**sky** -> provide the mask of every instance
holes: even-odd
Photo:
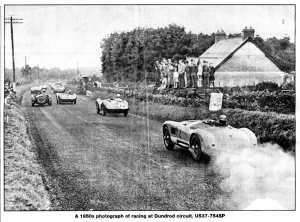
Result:
[[[24,67],[25,61],[32,67],[38,65],[47,68],[57,67],[61,69],[88,67],[101,67],[101,51],[100,44],[103,38],[115,31],[128,31],[138,27],[163,27],[173,23],[183,26],[189,31],[196,34],[201,33],[210,34],[220,29],[224,30],[226,34],[235,33],[241,33],[243,28],[252,26],[255,30],[255,34],[264,38],[289,36],[293,42],[295,38],[295,6],[291,5],[55,5],[38,5],[34,6],[5,6],[5,18],[11,16],[23,19],[23,24],[13,24],[14,40],[15,66],[19,68]],[[11,31],[9,24],[5,24],[5,68],[12,68]]]

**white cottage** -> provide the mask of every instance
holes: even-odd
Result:
[[[261,47],[254,41],[254,29],[246,27],[243,31],[241,36],[239,37],[228,38],[222,30],[217,32],[215,36],[215,43],[199,57],[201,64],[204,60],[210,63],[215,67],[215,86],[238,86],[253,85],[264,81],[268,81],[276,83],[280,85],[284,82],[294,80],[293,76],[285,72],[281,66]]]

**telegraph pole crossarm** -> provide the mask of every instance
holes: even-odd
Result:
[[[16,19],[11,16],[9,18],[5,18],[5,23],[11,24],[11,34],[12,50],[12,55],[13,71],[13,89],[14,93],[16,91],[15,86],[16,88],[15,81],[16,83],[15,73],[15,69],[14,52],[14,47],[13,30],[13,24],[24,23],[19,21],[21,21],[24,19]]]

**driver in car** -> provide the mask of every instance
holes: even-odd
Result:
[[[224,127],[228,126],[227,117],[224,115],[220,115],[218,121],[213,120],[209,120],[204,123],[206,123],[213,126],[217,126],[222,127],[222,126]]]
[[[120,94],[117,94],[117,98],[115,100],[119,102],[122,102],[122,99],[120,98]]]

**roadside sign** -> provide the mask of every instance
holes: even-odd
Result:
[[[211,93],[209,108],[209,111],[216,111],[221,109],[222,107],[222,105],[223,93]]]

